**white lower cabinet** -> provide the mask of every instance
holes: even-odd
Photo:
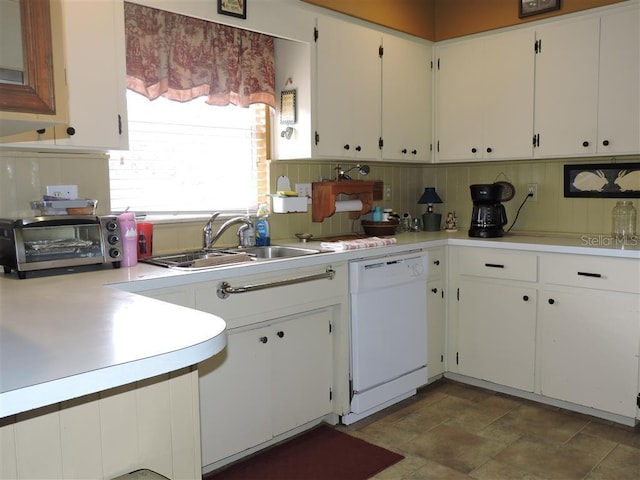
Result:
[[[201,365],[201,412],[203,455],[203,464],[208,465],[259,444],[314,419],[321,417],[331,411],[331,345],[330,336],[331,308],[326,308],[278,320],[266,326],[230,333],[226,354]]]
[[[458,324],[458,369],[459,373],[491,382],[531,392],[534,386],[535,333],[536,319],[536,286],[503,284],[486,279],[464,279],[460,280]]]
[[[427,329],[428,351],[428,375],[430,380],[440,376],[445,372],[446,330],[447,320],[445,288],[446,282],[446,247],[439,247],[427,249],[428,257],[427,300]]]
[[[532,392],[534,387],[536,308],[537,284],[537,258],[536,254],[505,252],[484,248],[458,248],[454,250],[458,276],[456,282],[457,338],[455,362],[458,373],[490,382]]]
[[[640,261],[636,259],[608,257],[566,253],[562,254],[504,249],[449,246],[450,279],[449,324],[448,372],[511,388],[532,393],[544,402],[550,401],[566,407],[627,423],[640,416],[637,404],[640,390]]]
[[[540,393],[546,396],[632,418],[637,416],[639,339],[640,335],[640,297],[638,289],[640,266],[638,261],[597,257],[574,256],[564,259],[556,255],[544,257],[542,264],[546,284],[541,294],[539,318],[540,340],[539,359]]]

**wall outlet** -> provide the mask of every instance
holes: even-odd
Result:
[[[392,189],[390,185],[385,185],[384,190],[384,200],[386,201],[390,201],[392,198]]]
[[[51,196],[67,199],[78,199],[78,185],[46,185],[46,195]]]
[[[311,204],[312,202],[312,184],[310,183],[300,183],[295,185],[295,190],[297,193],[299,197],[307,197],[307,204]]]
[[[537,184],[533,183],[527,185],[527,191],[528,195],[532,195],[528,198],[529,200],[530,201],[537,201],[538,197],[537,190]]]

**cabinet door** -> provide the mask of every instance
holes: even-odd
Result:
[[[458,356],[459,372],[472,377],[531,392],[534,384],[535,328],[536,320],[536,291],[535,287],[510,285],[488,281],[463,278],[460,282],[458,319]]]
[[[475,159],[481,159],[483,142],[482,135],[482,106],[483,102],[481,89],[482,55],[482,43],[478,41],[467,41],[443,46],[438,49],[436,63],[437,100],[436,109],[436,159],[441,162]]]
[[[219,354],[199,364],[202,453],[203,465],[208,465],[231,455],[271,439],[272,435],[271,406],[271,348],[274,340],[270,326],[246,331],[228,334],[227,348]]]
[[[93,2],[83,2],[75,0],[63,0],[65,47],[67,63],[66,68],[66,76],[69,99],[69,125],[56,127],[56,145],[75,147],[89,147],[93,149],[127,149],[126,124],[126,87],[123,0]]]
[[[378,159],[380,155],[378,143],[381,133],[381,73],[380,58],[378,52],[382,36],[373,30],[328,17],[322,17],[317,19],[318,39],[316,43],[317,68],[316,129],[319,139],[317,143],[317,153],[323,156],[362,159]]]
[[[429,44],[406,40],[398,37],[386,35],[383,39],[384,53],[382,59],[382,114],[382,136],[384,144],[382,154],[383,160],[397,160],[415,162],[425,162],[430,160],[431,128],[431,48]]]
[[[483,84],[481,96],[484,101],[483,110],[483,157],[487,160],[529,158],[533,155],[534,83],[534,52],[535,32],[531,29],[492,35],[484,39],[484,71],[480,78],[475,80]]]
[[[427,282],[427,329],[428,351],[428,372],[429,378],[442,374],[445,370],[445,364],[444,360],[445,356],[446,326],[446,306],[444,294],[444,279],[441,279]]]
[[[630,417],[635,417],[638,391],[638,339],[640,335],[640,300],[638,295],[634,294],[583,289],[557,287],[543,291],[541,304],[540,393],[546,396]]]
[[[272,352],[272,392],[273,436],[277,435],[331,412],[331,400],[330,396],[331,384],[332,351],[330,338],[331,308],[324,308],[291,317],[285,321],[272,326],[270,337]]]
[[[539,144],[536,148],[534,154],[539,157],[553,157],[565,155],[587,155],[596,153],[599,44],[599,18],[590,18],[572,22],[563,22],[543,27],[538,30],[537,37],[540,44],[539,51],[536,56],[535,119],[535,131],[539,138]]]
[[[600,55],[598,111],[598,153],[632,154],[640,152],[640,80],[640,47],[639,28],[640,16],[637,5],[636,9],[603,16],[601,20]]]

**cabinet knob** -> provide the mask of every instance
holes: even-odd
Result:
[[[276,333],[279,338],[283,338],[284,337],[284,333],[283,331],[279,331]]]
[[[356,151],[360,152],[362,150],[361,146],[357,146],[355,149]]]
[[[589,146],[589,142],[587,141],[583,141],[582,145],[583,147],[587,147]]]
[[[264,344],[266,344],[268,342],[268,338],[265,336],[261,336],[263,337],[260,337],[259,341]]]
[[[350,149],[350,145],[349,144],[345,144],[343,148],[346,150],[349,150]]]
[[[438,260],[436,260],[432,263],[437,266],[440,265],[440,261]]]
[[[67,127],[66,132],[67,134],[71,136],[75,135],[76,131],[75,128],[71,127]]]
[[[529,296],[525,295],[521,298],[523,298],[523,301],[527,302],[529,300]]]
[[[401,150],[402,155],[403,154],[406,154],[407,153],[407,149],[405,148]]]
[[[418,154],[417,153],[417,150],[415,149],[410,152],[414,155]]]
[[[438,291],[438,289],[437,288],[433,288],[431,289],[432,293],[436,294]]]
[[[489,147],[486,149],[487,153],[491,153],[492,152],[492,148],[490,147]]]
[[[609,140],[605,140],[602,142],[603,146],[608,146],[610,144]]]
[[[474,146],[471,150],[472,153],[476,153],[477,151],[477,150]]]
[[[548,303],[551,305],[552,305],[556,302],[555,301],[553,298],[549,298],[551,299],[548,299]]]
[[[35,131],[39,134],[44,134],[46,131],[46,129],[42,128],[44,129],[39,129]]]

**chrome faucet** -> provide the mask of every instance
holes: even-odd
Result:
[[[212,235],[212,223],[220,214],[220,212],[215,212],[210,218],[203,230],[203,245],[204,249],[210,249],[229,227],[235,224],[242,224],[247,227],[253,227],[253,224],[249,216],[240,216],[231,218],[221,225],[216,233]],[[241,236],[243,230],[242,226],[238,231],[238,236],[239,238],[238,245],[242,245]]]

